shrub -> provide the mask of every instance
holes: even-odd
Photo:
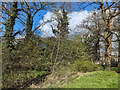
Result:
[[[102,67],[95,64],[90,61],[80,60],[82,61],[76,60],[74,64],[76,70],[82,72],[89,72],[102,70]]]
[[[119,67],[111,67],[111,71],[114,71],[118,72],[119,71]]]

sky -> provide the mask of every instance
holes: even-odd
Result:
[[[82,21],[90,15],[93,10],[96,10],[94,9],[98,7],[98,5],[96,4],[94,4],[87,7],[83,10],[80,10],[79,7],[80,4],[73,3],[71,4],[72,6],[72,13],[71,11],[68,15],[69,21],[69,27],[72,31],[69,33],[72,34],[78,32],[83,32],[84,34],[85,30],[81,29],[76,29],[76,26],[82,23]],[[53,21],[52,23],[48,23],[45,25],[39,28],[41,32],[41,36],[43,37],[47,37],[54,36],[54,34],[52,32],[51,26],[49,25],[53,25],[56,30],[56,28],[57,22]],[[39,24],[43,23],[45,21],[50,20],[54,15],[54,17],[56,16],[52,13],[54,12],[46,11],[45,11],[42,17],[43,18],[39,20]],[[83,4],[83,6],[85,6],[90,2]],[[60,3],[58,3],[58,6],[60,6]]]
[[[51,11],[49,10],[42,10],[38,12],[34,18],[33,26],[32,31],[35,27],[41,24],[40,21],[44,19],[45,19],[46,13],[48,17],[48,13]],[[71,2],[72,7],[71,8],[72,12],[73,10],[73,15],[74,13],[77,17],[77,11],[78,13],[79,14],[80,14],[79,10],[80,11],[78,2],[77,4],[73,2]],[[14,30],[18,31],[19,30],[21,29],[21,31],[24,27],[18,22],[14,25]],[[91,11],[95,8],[93,7],[97,7],[97,5],[92,5],[94,6],[90,6],[86,8],[86,11],[90,12]],[[61,2],[57,3],[58,6],[62,5],[61,4]],[[4,31],[5,31],[5,27],[6,26],[2,25]],[[85,3],[83,6],[87,5],[89,3]],[[40,32],[39,35],[42,35],[42,32]],[[40,31],[39,29],[38,31]],[[84,16],[83,15],[83,17],[84,17]],[[24,16],[24,18],[25,18],[25,17]],[[75,17],[74,16],[74,18],[75,18]],[[72,17],[72,19],[73,19],[73,18]],[[36,26],[35,25],[36,23]]]
[[[76,28],[76,26],[81,24],[83,20],[92,14],[93,13],[88,10],[84,10],[82,11],[74,11],[68,14],[69,22],[69,26],[68,27],[73,31],[70,31],[70,34],[73,34],[78,32],[82,33],[86,33],[87,31],[87,30],[80,28]],[[53,23],[48,23],[44,25],[41,27],[40,26],[41,33],[42,31],[41,37],[48,37],[55,36],[53,33],[50,25],[53,25],[53,28],[56,29],[57,29],[56,25],[57,27],[57,22],[55,21],[51,22]],[[45,15],[44,13],[44,18],[40,20],[39,24],[40,23],[44,23],[42,22],[49,20],[53,17],[54,17],[56,16],[52,13],[54,12],[50,12],[48,11]],[[116,48],[116,43],[113,43],[112,41],[112,46],[114,47],[115,46]],[[115,52],[113,50],[112,55],[113,55],[117,52]],[[101,52],[104,52],[104,49],[101,49]],[[101,44],[103,44],[102,42]]]
[[[78,4],[71,2],[72,7],[71,8],[72,13],[71,13],[67,16],[71,18],[70,21],[70,27],[72,28],[77,24],[75,23],[79,23],[77,22],[79,21],[72,23],[73,21],[71,20],[76,20],[78,17],[80,21],[79,22],[81,22],[81,20],[85,17],[87,16],[83,14],[84,12],[85,11],[82,12],[80,11],[79,6]],[[35,27],[41,24],[44,20],[48,18],[49,20],[50,18],[49,14],[50,16],[50,12],[51,14],[53,13],[49,10],[40,10],[35,16],[33,20],[34,20],[32,29],[33,31]],[[15,26],[14,24],[14,30],[16,31],[24,29],[26,27],[22,26],[19,22],[16,22]],[[91,11],[95,8],[92,6],[93,7],[90,6],[86,8],[85,13],[85,14],[89,14],[87,13]],[[38,34],[43,36],[44,33],[40,31],[42,30],[38,29],[37,32]],[[43,27],[46,28],[47,30],[44,29],[44,31],[48,32],[48,30],[47,28],[50,26],[48,24]],[[62,5],[61,4],[61,2],[57,3],[58,6]],[[15,37],[18,38],[22,36],[18,35]],[[3,30],[5,31],[5,26],[3,26]],[[83,6],[87,4],[88,3],[84,4]],[[26,16],[25,13],[24,15]],[[80,14],[80,18],[79,16]],[[24,16],[23,18],[25,18]],[[81,15],[82,14],[84,15]],[[45,36],[46,38],[46,35]]]
[[[71,6],[71,10],[72,12],[68,14],[68,18],[70,18],[69,21],[69,28],[72,30],[71,33],[78,32],[75,28],[75,26],[81,23],[83,19],[85,19],[91,12],[92,11],[96,8],[94,7],[98,7],[98,5],[94,4],[85,8],[85,10],[80,11],[79,4],[80,6],[80,3],[78,4],[71,2],[72,8]],[[46,20],[49,20],[53,14],[50,10],[41,10],[35,15],[32,29],[33,31],[35,27],[39,25]],[[51,31],[50,23],[47,23],[47,24],[42,27],[44,28],[40,27],[37,31],[40,33],[37,33],[43,37],[52,36],[54,36],[52,32]],[[14,30],[15,30],[17,31],[21,29],[21,31],[24,27],[18,22],[14,25]],[[58,6],[62,5],[61,4],[61,2],[57,3]],[[83,6],[85,6],[90,2],[83,4]],[[54,24],[56,24],[56,22],[51,22]],[[3,26],[4,31],[5,30],[5,26]],[[16,36],[19,37],[20,37],[20,35]]]
[[[81,29],[76,29],[76,26],[82,23],[83,19],[87,18],[90,14],[91,13],[86,10],[82,11],[74,11],[70,13],[67,15],[69,19],[68,22],[69,20],[69,26],[67,26],[71,29],[70,34],[73,34],[77,32],[84,31]],[[53,25],[54,28],[57,29],[57,22],[55,21],[51,22],[53,23],[48,23],[44,25],[41,27],[40,28],[40,29],[42,33],[41,37],[42,36],[43,37],[47,37],[54,36],[54,34],[52,32],[51,26],[49,25]],[[55,17],[54,13],[52,12],[47,12],[44,16],[44,17],[41,21],[40,19],[40,23],[44,23],[42,22],[49,20],[53,17]]]
[[[82,29],[76,29],[75,27],[81,23],[85,18],[91,14],[91,10],[92,11],[96,8],[94,7],[98,7],[98,5],[95,5],[95,4],[91,6],[88,6],[85,10],[81,10],[80,12],[79,5],[77,5],[74,3],[72,3],[72,5],[71,10],[73,11],[68,14],[69,22],[69,27],[72,31],[69,33],[72,34],[78,32],[84,33],[86,31]],[[47,10],[42,10],[38,12],[34,18],[33,26],[32,31],[35,27],[35,23],[37,27],[39,25],[42,23],[47,20],[51,19],[51,17],[55,16],[52,14],[54,13],[48,10],[46,11]],[[47,24],[42,27],[41,27],[37,30],[42,37],[47,37],[54,36],[53,32],[52,34],[51,26],[50,28],[51,23],[47,23]],[[16,23],[14,26],[14,28],[16,31],[23,28],[21,24],[20,23]],[[54,27],[55,28],[56,28],[57,22],[53,21],[55,22],[52,22],[52,24]],[[23,36],[17,35],[16,39],[17,38],[21,38],[26,36],[23,35]],[[3,26],[4,31],[5,30],[5,26]],[[60,6],[60,3],[58,3],[58,6]],[[87,4],[89,3],[84,4],[83,6]]]
[[[80,10],[79,5],[81,4],[79,3],[75,3],[71,2],[71,7],[72,5],[71,10],[72,11],[68,14],[69,22],[69,27],[72,31],[71,34],[72,34],[78,30],[75,30],[76,25],[80,24],[84,18],[85,19],[90,13],[90,12],[94,10],[96,6],[97,7],[99,6],[94,4],[93,6],[89,6],[84,9],[85,10]],[[53,36],[55,35],[53,34],[50,26],[50,23],[48,23],[42,27],[39,28],[41,32],[41,36],[43,37],[47,37],[48,35],[48,37]],[[40,19],[39,24],[43,23],[43,22],[52,18],[53,16],[53,12],[47,11],[46,10],[42,17],[44,18]],[[57,22],[52,22],[52,24],[56,24],[57,25]],[[84,6],[88,4],[89,3],[85,3],[85,4],[82,5]],[[62,4],[58,3],[57,5],[59,6]],[[53,25],[55,29],[56,29],[56,26],[54,25]]]

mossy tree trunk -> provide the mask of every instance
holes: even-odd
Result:
[[[17,7],[17,2],[14,2],[12,8],[12,12],[10,16],[10,17],[6,23],[6,25],[5,30],[6,28],[5,38],[7,49],[11,52],[14,47],[14,41],[13,30],[14,32],[13,28],[14,30],[15,20],[17,17],[18,12]]]
[[[8,63],[9,65],[10,61],[13,61],[12,56],[12,50],[13,52],[15,42],[14,41],[15,37],[13,31],[14,33],[15,18],[16,20],[18,12],[17,7],[17,2],[14,2],[12,6],[10,16],[7,21],[6,23],[5,30],[6,28],[5,37],[5,45],[6,49],[5,50],[5,54],[4,52],[5,55],[3,63],[3,65],[6,69],[6,64],[8,67]]]
[[[32,29],[33,23],[33,22],[31,14],[27,14],[27,22],[26,35],[26,40],[29,41],[30,39],[33,35]]]
[[[2,63],[3,74],[2,72],[3,76],[3,82],[5,79],[5,77],[4,76],[8,70],[10,73],[11,74],[13,74],[13,71],[11,67],[12,63],[13,62],[14,62],[13,58],[12,57],[12,52],[14,48],[14,43],[15,45],[14,38],[15,40],[14,31],[15,20],[17,17],[18,11],[17,6],[18,2],[14,2],[11,4],[13,4],[11,8],[11,11],[10,16],[7,21],[6,23],[5,30],[6,28],[5,37],[5,48],[4,53],[3,51],[4,57],[2,62],[3,64]],[[4,86],[4,82],[3,83]]]

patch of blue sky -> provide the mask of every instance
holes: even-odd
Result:
[[[33,31],[35,27],[36,28],[39,24],[40,26],[40,20],[43,20],[45,14],[49,11],[51,11],[51,9],[46,10],[48,11],[44,10],[40,10],[35,16],[33,20],[33,25],[32,29]],[[71,6],[71,11],[75,12],[79,12],[80,11],[79,4],[80,6],[80,1],[79,3],[73,2],[71,2],[72,8]],[[16,21],[17,23],[16,22],[14,26],[14,30],[18,31],[16,30],[21,30],[25,28],[23,25],[20,25],[22,24]],[[98,7],[99,6],[95,4],[90,6],[89,6],[84,9],[87,10],[89,12],[90,12],[96,8],[94,7]],[[89,2],[88,2],[84,4],[83,3],[83,7],[87,5]],[[61,3],[60,1],[59,3],[56,4],[60,7]],[[6,26],[2,25],[3,27],[4,32],[5,31],[5,27]],[[26,16],[26,14],[21,12],[19,13],[21,13]],[[24,19],[26,19],[26,17],[21,17]],[[25,23],[27,22],[25,21],[24,21]],[[41,32],[40,35],[42,34]],[[32,2],[31,3],[32,5]],[[16,18],[16,20],[17,20],[17,19]]]

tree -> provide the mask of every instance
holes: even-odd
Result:
[[[111,46],[112,48],[111,44],[111,40],[113,27],[113,18],[117,15],[118,15],[119,12],[120,14],[119,10],[117,13],[116,11],[117,7],[115,6],[117,6],[117,2],[116,1],[113,13],[110,8],[112,6],[108,5],[108,2],[106,2],[107,7],[109,11],[109,16],[107,17],[106,11],[107,13],[105,6],[103,2],[102,1],[100,6],[102,10],[103,18],[104,21],[106,26],[105,35],[105,61],[108,66],[109,71],[110,70],[111,62]],[[115,3],[113,2],[111,5],[112,5]]]
[[[26,30],[26,37],[25,37],[27,40],[28,42],[32,36],[33,38],[34,33],[41,25],[38,26],[32,30],[33,26],[34,18],[37,13],[41,10],[44,10],[49,9],[50,6],[54,4],[55,3],[41,2],[37,3],[39,2],[31,2],[33,3],[29,2],[22,2],[21,4],[22,10],[26,15],[27,17],[26,22],[23,23],[26,25],[25,32]]]
[[[14,2],[12,6],[11,11],[9,18],[8,18],[6,23],[5,24],[5,30],[6,28],[5,36],[5,40],[7,48],[8,50],[9,48],[10,53],[14,47],[14,36],[15,36],[13,32],[14,32],[13,28],[14,30],[15,20],[17,17],[18,11],[18,7],[17,9],[18,5],[17,7],[18,2]],[[4,6],[3,5],[3,7],[4,7]],[[8,14],[8,11],[7,12]]]
[[[100,9],[102,13],[102,18],[104,22],[105,26],[105,31],[104,29],[105,37],[104,35],[105,43],[105,62],[108,67],[109,71],[110,70],[111,62],[111,46],[112,48],[111,43],[112,33],[113,35],[112,31],[113,33],[113,18],[120,14],[120,11],[119,10],[117,11],[119,5],[117,4],[120,2],[114,2],[108,3],[108,1],[104,2],[102,1],[104,0],[99,1],[101,2],[95,2],[89,3],[86,7],[90,5],[95,4],[100,5],[96,8],[99,9]]]
[[[2,18],[5,19],[6,22],[4,23],[6,31],[5,32],[5,47],[2,48],[2,52],[4,53],[2,53],[4,57],[2,58],[3,62],[2,60],[3,64],[2,65],[3,73],[2,71],[3,79],[4,81],[5,79],[5,77],[4,77],[6,73],[8,66],[9,68],[8,72],[9,71],[12,75],[11,66],[12,65],[8,65],[13,61],[16,61],[14,60],[13,60],[12,56],[12,52],[14,48],[14,35],[15,37],[14,31],[14,27],[15,23],[18,13],[19,9],[18,11],[18,2],[14,2],[12,3],[3,3],[2,6],[3,10],[2,11],[4,15],[7,14],[7,17],[1,15]],[[8,6],[5,5],[7,4]],[[12,7],[9,7],[10,6]],[[3,83],[4,85],[4,82]]]
[[[55,20],[56,20],[58,24],[57,27],[58,30],[53,29],[53,26],[51,25],[52,30],[55,35],[57,36],[59,34],[61,38],[61,39],[66,37],[66,36],[69,32],[68,24],[69,25],[67,14],[68,14],[68,11],[65,11],[64,3],[65,4],[64,2],[62,6],[60,6],[61,10],[61,12],[58,11],[60,10],[57,6],[57,8],[54,12],[56,16]]]
[[[88,29],[87,36],[85,34],[84,42],[91,47],[92,50],[90,50],[91,52],[92,55],[93,53],[94,62],[98,61],[97,62],[99,61],[100,64],[100,49],[101,35],[102,37],[101,33],[103,28],[100,27],[102,27],[101,23],[102,25],[102,19],[101,21],[100,13],[98,12],[93,11],[95,12],[91,13],[93,14],[89,16],[82,22],[84,23],[79,26],[81,29],[81,27],[86,29],[87,31]]]
[[[115,23],[113,27],[114,31],[114,33],[113,34],[117,37],[116,40],[112,41],[114,42],[118,43],[114,46],[116,46],[116,50],[119,50],[117,51],[118,53],[118,64],[119,64],[120,60],[120,31],[119,27],[120,19],[120,14],[114,19],[114,23]],[[119,6],[120,8],[120,5]],[[118,46],[118,47],[117,48],[117,46]],[[119,66],[119,65],[118,65],[118,66]]]
[[[56,16],[55,20],[56,20],[58,24],[57,25],[57,30],[54,29],[52,25],[51,26],[52,30],[56,37],[57,46],[56,53],[56,56],[54,62],[53,71],[54,73],[54,69],[56,65],[57,60],[59,55],[61,42],[63,42],[66,38],[67,40],[67,36],[69,32],[68,24],[69,25],[67,14],[69,13],[66,11],[65,10],[65,6],[64,8],[65,3],[63,3],[61,7],[60,5],[61,11],[61,13],[59,13],[60,8],[59,10],[58,6],[56,10],[54,10],[54,12]],[[55,46],[56,46],[54,43],[53,50],[54,51],[55,50]],[[52,57],[53,53],[51,53],[51,60],[52,62]]]
[[[118,41],[119,39],[118,43],[119,41],[118,50],[118,65],[120,68],[120,28],[118,28]],[[118,20],[118,25],[120,22],[120,15],[119,13]],[[118,7],[120,11],[120,3],[119,1],[119,5],[118,3],[119,7]]]

